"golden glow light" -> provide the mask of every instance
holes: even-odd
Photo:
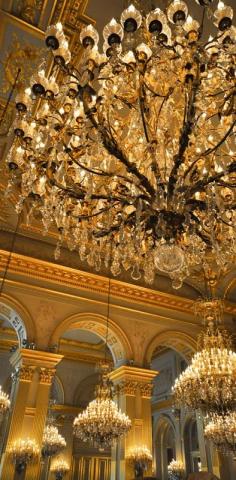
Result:
[[[8,395],[3,391],[1,385],[0,387],[0,415],[5,413],[9,410],[10,406],[10,402],[9,395]]]

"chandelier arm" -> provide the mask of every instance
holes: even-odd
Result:
[[[190,136],[193,130],[194,124],[194,118],[196,110],[195,106],[195,102],[196,98],[201,82],[199,72],[200,74],[199,64],[199,60],[198,58],[197,67],[197,74],[195,82],[192,84],[191,95],[191,99],[188,106],[186,110],[186,115],[187,119],[184,124],[180,137],[179,144],[180,145],[178,153],[175,157],[174,165],[170,174],[168,185],[168,194],[170,198],[172,198],[177,180],[177,175],[179,168],[183,162],[185,152],[188,147],[189,143]],[[185,104],[186,107],[186,101]]]
[[[236,126],[236,119],[232,124],[230,128],[223,138],[222,138],[216,146],[211,149],[206,150],[206,151],[193,161],[184,174],[184,178],[186,178],[194,166],[198,161],[202,159],[203,155],[205,157],[216,151],[225,141],[228,137],[229,136],[231,136],[234,126],[235,124]],[[216,113],[215,115],[217,115]]]
[[[152,197],[156,194],[155,190],[150,183],[146,176],[141,173],[134,164],[130,163],[127,158],[118,146],[113,136],[110,139],[109,136],[105,134],[104,128],[99,127],[93,114],[89,109],[87,104],[83,98],[85,113],[94,126],[100,133],[102,137],[104,147],[105,147],[109,154],[116,157],[120,162],[126,166],[128,172],[134,174],[138,178],[145,189]]]
[[[224,136],[215,146],[210,149],[207,149],[203,154],[202,152],[202,156],[206,156],[216,151],[226,140],[233,130],[236,124],[236,119],[235,119],[232,124],[231,126]]]
[[[143,128],[146,140],[147,143],[150,144],[150,141],[147,127],[145,119],[144,109],[145,103],[144,97],[145,93],[143,87],[142,82],[140,79],[141,85],[141,86],[139,94],[139,103]],[[142,81],[143,79],[143,75],[142,77]]]
[[[112,209],[121,203],[119,201],[108,207],[106,207],[100,210],[100,211],[90,215],[81,215],[75,216],[77,215],[72,215],[73,218],[77,218],[79,220],[85,220],[99,216],[99,215],[104,213]],[[118,214],[121,213],[121,209],[120,211],[116,213]]]
[[[85,193],[78,193],[74,190],[68,187],[65,187],[57,182],[56,180],[49,179],[50,184],[57,187],[58,189],[70,194],[71,194],[71,196],[79,200],[83,200],[87,197]],[[115,197],[112,195],[105,195],[93,194],[90,196],[91,200],[100,200],[117,201],[123,204],[129,205],[131,203],[125,198],[119,197]]]
[[[100,176],[105,176],[112,177],[113,175],[107,172],[102,171],[94,170],[82,164],[76,159],[71,154],[71,152],[68,152],[68,154],[72,161],[76,163],[80,168],[92,174],[94,174]],[[65,143],[64,146],[65,147],[66,147]]]

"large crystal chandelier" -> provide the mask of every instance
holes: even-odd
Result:
[[[103,449],[107,447],[110,447],[131,429],[131,421],[128,416],[121,412],[113,400],[112,383],[108,377],[108,373],[103,364],[103,371],[100,383],[96,389],[96,396],[95,400],[91,401],[86,409],[75,418],[74,423],[74,433],[81,441],[89,443],[96,448]]]
[[[146,283],[152,283],[157,270],[169,274],[176,289],[192,268],[200,263],[210,251],[220,265],[232,262],[235,254],[235,235],[236,213],[235,207],[236,157],[235,57],[236,29],[232,26],[233,10],[220,1],[215,9],[210,5],[212,0],[196,0],[202,10],[202,20],[200,24],[191,17],[187,3],[181,0],[173,0],[164,12],[158,8],[145,14],[132,5],[123,11],[119,23],[114,18],[103,30],[103,53],[98,51],[99,37],[97,31],[90,25],[83,29],[80,36],[82,48],[80,58],[72,56],[61,23],[49,27],[46,33],[46,43],[51,53],[52,64],[41,69],[31,78],[29,87],[16,98],[17,116],[14,127],[15,139],[7,159],[12,183],[20,188],[18,211],[27,198],[28,210],[42,220],[46,232],[53,223],[60,233],[56,253],[57,257],[63,243],[79,251],[81,259],[99,271],[103,261],[108,267],[110,246],[112,240],[111,271],[116,277],[123,269],[130,272],[133,279],[138,280],[143,273]],[[203,35],[205,20],[208,16],[213,22],[216,32],[207,40]]]
[[[13,463],[16,465],[16,469],[18,473],[24,471],[27,465],[31,463],[35,462],[39,454],[39,450],[38,446],[34,440],[26,438],[25,440],[20,438],[11,445],[9,452],[12,458]]]
[[[224,415],[213,415],[209,422],[207,424],[204,431],[205,437],[213,442],[213,443],[221,453],[226,454],[233,454],[236,460],[236,412],[234,411],[232,412],[228,412]]]
[[[59,434],[58,429],[57,427],[51,424],[47,424],[44,430],[42,444],[42,448],[41,452],[43,457],[51,457],[56,455],[62,450],[66,447],[66,442],[63,436]]]
[[[1,385],[0,387],[0,416],[7,412],[9,410],[10,406],[10,402],[9,395],[8,395],[3,391]]]
[[[209,322],[203,332],[199,335],[198,352],[194,355],[190,364],[184,372],[176,379],[173,389],[175,401],[177,407],[186,406],[192,409],[202,409],[203,413],[224,413],[229,409],[234,410],[236,403],[236,353],[232,351],[232,340],[230,336],[216,320],[219,316],[219,310],[217,313],[218,300],[212,301],[200,302],[201,308],[208,312],[208,316]]]

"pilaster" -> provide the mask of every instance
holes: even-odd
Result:
[[[126,413],[130,418],[132,422],[132,427],[126,438],[120,441],[118,445],[113,450],[112,455],[111,480],[129,480],[134,477],[134,473],[126,459],[129,450],[135,447],[139,447],[145,445],[152,453],[152,428],[151,405],[151,400],[153,384],[152,383],[158,372],[141,368],[122,366],[110,373],[110,377],[116,387],[118,404],[122,411]],[[151,474],[151,468],[146,474]]]
[[[14,394],[12,400],[12,410],[9,421],[8,437],[5,446],[5,451],[2,458],[0,470],[0,477],[9,480],[14,480],[14,465],[12,465],[10,456],[8,452],[10,447],[18,438],[33,438],[41,449],[42,438],[44,426],[47,413],[51,383],[55,370],[56,365],[60,362],[63,357],[53,353],[27,349],[18,349],[12,356],[10,360],[15,372],[12,379],[15,383]],[[25,475],[25,480],[37,480],[39,471],[39,467],[40,457],[37,462],[27,468]]]

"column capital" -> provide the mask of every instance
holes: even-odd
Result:
[[[25,349],[17,349],[12,355],[10,359],[11,364],[15,368],[20,367],[38,367],[42,369],[55,369],[56,365],[63,359],[63,355],[57,354],[51,352],[34,350],[29,349]]]
[[[138,389],[139,389],[140,393],[143,398],[149,398],[152,396],[153,380],[158,374],[158,372],[152,370],[136,367],[122,366],[111,372],[109,376],[115,386],[119,386],[120,393],[127,395],[135,396]]]

